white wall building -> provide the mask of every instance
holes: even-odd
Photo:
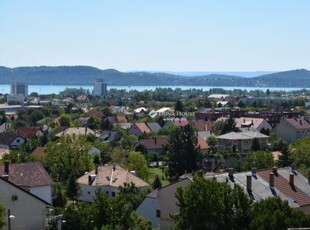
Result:
[[[17,83],[12,83],[11,86],[11,94],[23,95],[23,96],[27,97],[28,95],[28,85],[24,83],[20,82],[15,82]]]
[[[93,96],[97,96],[102,97],[106,96],[108,92],[107,89],[107,83],[105,83],[103,79],[97,79],[94,83]]]
[[[44,230],[45,228],[47,208],[49,204],[43,200],[21,188],[3,177],[0,177],[0,190],[1,202],[5,209],[6,216],[5,220],[7,225],[2,229],[7,230],[9,229],[9,219],[10,219],[10,229],[15,230],[19,229],[26,230]],[[10,212],[11,218],[9,218],[8,212]]]

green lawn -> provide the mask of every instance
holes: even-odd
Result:
[[[160,176],[159,177],[162,183],[162,186],[166,186],[167,185],[171,183],[166,179],[168,178],[164,178],[164,181],[163,178],[164,172],[163,174],[162,169],[158,168],[149,168],[150,177],[149,178],[149,183],[152,183],[156,174]]]

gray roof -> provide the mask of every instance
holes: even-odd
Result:
[[[161,126],[156,122],[148,122],[147,125],[151,130],[153,132],[157,133],[159,130],[160,132]]]
[[[257,138],[269,138],[269,136],[263,134],[257,131],[256,131],[249,129],[240,129],[243,131],[239,132],[232,132],[221,135],[216,137],[216,138],[220,139],[237,140],[247,140]]]

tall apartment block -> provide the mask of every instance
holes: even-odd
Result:
[[[93,96],[97,96],[102,97],[106,96],[108,91],[107,90],[107,83],[105,83],[103,79],[96,79],[94,83]]]
[[[24,83],[20,82],[15,82],[17,83],[12,83],[11,86],[11,90],[10,94],[17,95],[22,95],[26,97],[28,96],[28,85]]]

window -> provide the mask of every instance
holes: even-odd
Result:
[[[112,192],[112,197],[115,197],[116,194],[114,193],[116,192]]]
[[[90,191],[88,191],[88,194],[90,194]]]
[[[106,195],[109,196],[109,191],[106,191]]]
[[[160,210],[156,210],[156,217],[160,217],[161,215],[161,214]]]
[[[16,142],[19,143],[20,141],[20,139],[16,139]]]

